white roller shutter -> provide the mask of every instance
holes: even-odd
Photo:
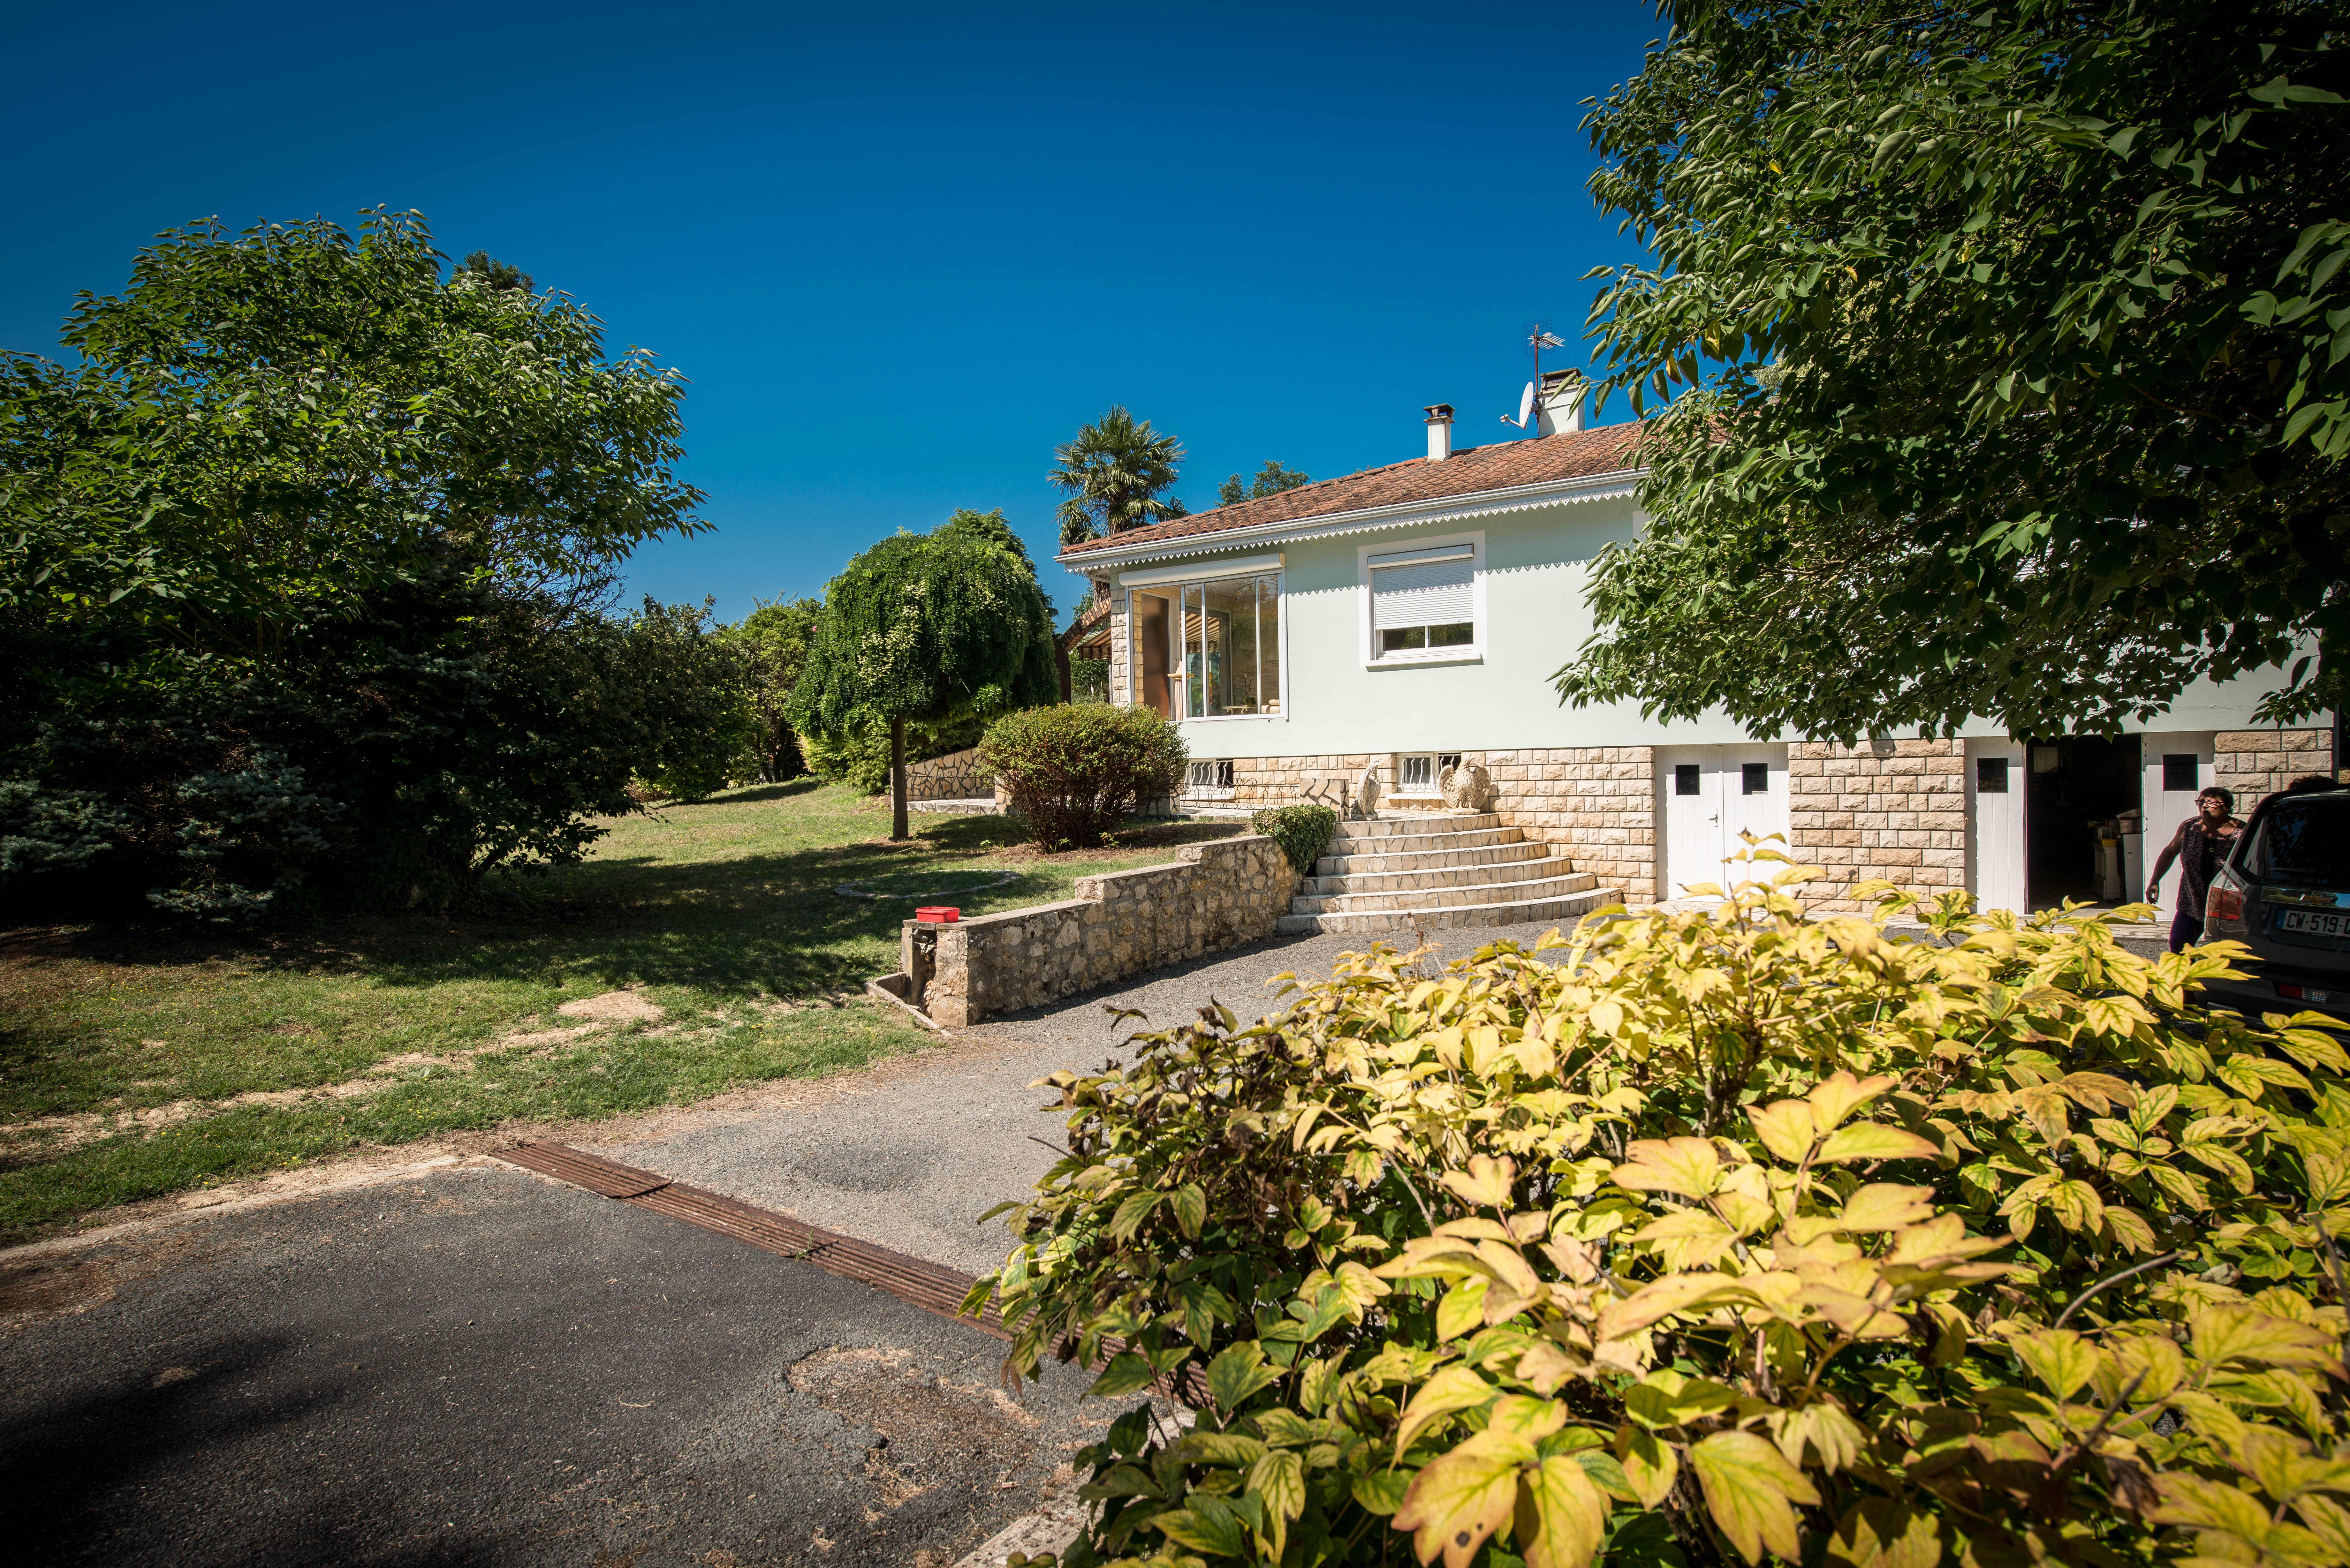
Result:
[[[1390,566],[1373,559],[1370,566],[1373,630],[1470,622],[1474,619],[1474,556],[1464,549],[1455,559],[1399,563]]]

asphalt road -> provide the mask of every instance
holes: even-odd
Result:
[[[1003,1342],[856,1284],[660,1216],[503,1168],[463,1170],[222,1217],[138,1241],[58,1255],[0,1271],[0,1314],[16,1307],[0,1345],[0,1538],[18,1563],[129,1564],[543,1564],[605,1568],[798,1563],[943,1568],[1036,1502],[1071,1451],[1118,1411],[1103,1404],[1078,1410],[1079,1375],[1055,1366],[1012,1401],[996,1386]]]

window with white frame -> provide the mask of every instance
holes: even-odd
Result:
[[[1433,546],[1368,554],[1366,558],[1370,593],[1370,656],[1373,660],[1453,656],[1479,647],[1477,575],[1479,546],[1471,541]]]
[[[1283,712],[1280,571],[1185,580],[1149,580],[1131,587],[1136,629],[1137,676],[1144,701],[1178,720],[1279,715]],[[1153,680],[1164,683],[1164,698],[1152,689]]]

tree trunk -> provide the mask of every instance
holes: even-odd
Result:
[[[1070,650],[1066,639],[1057,636],[1055,639],[1055,656],[1059,685],[1060,701],[1066,705],[1073,701],[1073,691]]]
[[[891,720],[891,761],[893,807],[892,839],[901,841],[910,838],[908,814],[908,786],[905,740],[905,719],[901,716]]]

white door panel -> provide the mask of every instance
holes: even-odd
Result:
[[[1731,862],[1729,857],[1744,852],[1743,832],[1763,841],[1778,835],[1781,840],[1766,846],[1785,852],[1789,823],[1787,748],[1783,745],[1752,743],[1731,746],[1659,747],[1655,753],[1664,836],[1660,897],[1682,898],[1690,885],[1712,882],[1726,890],[1745,880],[1766,881],[1780,868],[1775,862]]]
[[[2027,910],[2027,781],[2023,744],[2004,738],[1966,742],[1967,788],[1969,809],[1970,887],[1979,909],[2002,909],[2021,912]]]
[[[2126,900],[2136,901],[2144,896],[2144,874],[2180,825],[2197,815],[2197,794],[2215,783],[2214,732],[2147,733],[2140,740],[2143,766],[2141,798],[2144,808],[2143,864],[2133,885],[2123,889]],[[2174,915],[2184,879],[2172,874],[2165,878],[2162,914],[2166,919]],[[2248,804],[2240,803],[2240,815]]]

